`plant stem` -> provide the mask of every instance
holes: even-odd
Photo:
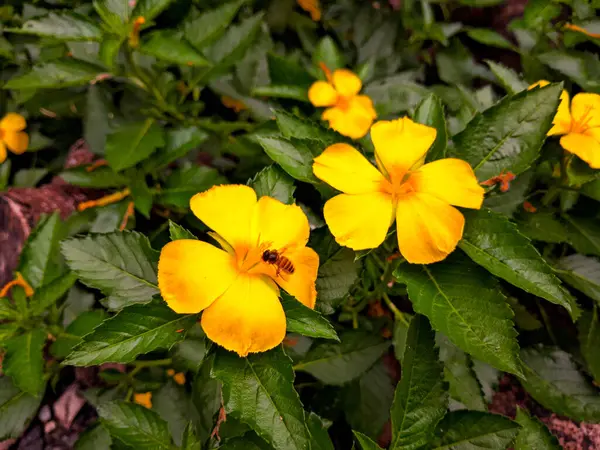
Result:
[[[396,306],[392,301],[388,295],[387,293],[383,292],[382,297],[384,301],[388,307],[394,314],[395,318],[400,321],[407,326],[409,326],[409,324],[404,315]]]
[[[129,377],[132,378],[140,371],[146,368],[150,367],[167,366],[172,364],[172,358],[164,358],[166,359],[157,360],[141,361],[137,361],[133,364],[136,366],[129,374]]]

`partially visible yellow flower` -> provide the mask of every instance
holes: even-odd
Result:
[[[582,27],[574,24],[566,24],[564,27],[569,30],[585,34],[589,37],[596,38],[600,38],[600,33],[593,33]]]
[[[574,96],[569,106],[569,93],[563,89],[560,103],[553,121],[553,127],[548,131],[548,136],[561,135],[560,144],[567,151],[576,155],[595,169],[600,169],[600,95],[591,93],[580,93]],[[538,86],[544,87],[550,83],[545,80],[541,80],[529,87],[529,89]]]
[[[197,313],[204,310],[201,320],[202,329],[210,339],[225,348],[245,357],[248,353],[266,351],[282,343],[286,330],[286,318],[279,299],[279,285],[306,306],[313,308],[316,300],[315,280],[317,275],[319,258],[316,252],[306,246],[310,232],[308,220],[301,208],[295,205],[286,205],[270,197],[257,198],[254,189],[243,185],[221,185],[195,195],[190,202],[193,213],[215,232],[211,234],[223,249],[199,240],[176,240],[165,245],[161,252],[158,268],[158,285],[164,300],[177,313]],[[283,256],[277,265],[273,255]]]
[[[319,0],[297,0],[298,5],[304,10],[310,13],[312,21],[319,21],[321,18],[321,10]]]
[[[26,122],[24,117],[16,113],[8,113],[0,121],[0,163],[4,162],[7,156],[7,149],[16,154],[21,154],[25,152],[29,144],[29,136],[23,131],[26,127]]]
[[[322,67],[329,81],[317,81],[313,83],[308,92],[309,101],[316,107],[328,107],[322,114],[322,119],[328,121],[330,127],[345,136],[355,139],[359,139],[367,134],[373,122],[377,116],[371,100],[367,95],[358,95],[362,87],[362,83],[359,77],[347,69],[338,69],[332,73],[323,65]]]
[[[152,407],[152,392],[147,392],[143,393],[134,393],[133,398],[134,402],[149,409],[153,408]]]
[[[426,264],[442,260],[453,251],[463,234],[464,216],[452,205],[467,208],[480,209],[485,190],[480,186],[469,164],[459,159],[447,158],[424,164],[425,155],[436,138],[436,129],[413,122],[410,118],[405,117],[392,121],[382,121],[375,123],[371,129],[371,136],[375,149],[375,158],[379,171],[359,152],[347,144],[333,144],[314,160],[313,169],[315,175],[343,193],[327,201],[324,208],[325,220],[338,243],[356,250],[375,248],[383,242],[391,224],[396,220],[398,245],[401,254],[408,262]]]
[[[168,369],[167,371],[167,375],[171,377],[173,377],[173,379],[176,383],[180,385],[184,385],[186,381],[186,379],[185,374],[181,372],[177,373],[176,373],[174,369]]]

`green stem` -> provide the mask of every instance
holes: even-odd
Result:
[[[385,291],[382,295],[382,297],[384,301],[388,307],[394,314],[395,318],[400,321],[405,325],[408,327],[409,323],[404,315],[396,306],[392,301],[388,295]]]
[[[132,378],[140,371],[146,368],[164,366],[168,366],[172,364],[172,358],[166,358],[159,360],[137,361],[134,363],[135,367],[129,374],[129,377]]]

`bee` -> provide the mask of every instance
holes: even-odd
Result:
[[[282,271],[286,274],[292,274],[295,272],[295,268],[292,262],[286,257],[276,250],[265,250],[262,255],[262,260],[268,264],[272,264],[276,266],[278,271],[276,273],[278,277]]]

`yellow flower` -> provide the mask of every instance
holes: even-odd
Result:
[[[185,374],[181,372],[177,373],[176,373],[174,369],[168,369],[166,373],[167,373],[168,376],[173,377],[173,379],[176,383],[180,385],[184,385],[186,381],[186,379]]]
[[[548,136],[561,135],[560,144],[567,151],[576,155],[595,169],[600,168],[600,95],[591,93],[580,93],[574,96],[569,106],[569,93],[563,89],[560,103],[553,121],[553,127],[548,131]],[[544,79],[528,87],[530,89],[537,86],[545,86],[550,83]]]
[[[21,154],[26,151],[29,143],[29,136],[23,131],[26,127],[26,122],[23,116],[15,113],[7,113],[0,122],[0,163],[4,162],[7,156],[7,149],[16,154]]]
[[[152,393],[150,392],[146,392],[144,393],[134,393],[133,398],[134,402],[149,409],[153,408],[152,407]]]
[[[320,7],[319,0],[297,0],[298,5],[304,10],[310,13],[312,21],[319,21],[321,18],[321,11]]]
[[[329,81],[317,81],[313,83],[308,92],[309,101],[316,107],[328,107],[322,114],[322,119],[328,121],[330,127],[343,135],[354,139],[358,139],[366,135],[374,120],[377,116],[370,98],[365,95],[358,95],[362,87],[362,82],[355,74],[346,69],[335,70],[332,75],[326,67],[321,65]]]
[[[251,352],[267,351],[281,343],[286,333],[286,320],[279,298],[279,285],[305,305],[313,309],[316,298],[315,284],[319,259],[313,250],[306,247],[309,235],[309,223],[302,209],[295,205],[286,205],[270,197],[257,198],[255,191],[250,187],[241,185],[221,185],[195,195],[190,202],[193,213],[216,233],[211,233],[222,249],[198,240],[176,240],[165,245],[161,252],[158,270],[158,283],[162,296],[171,308],[178,313],[196,313],[204,310],[201,320],[202,327],[209,338],[225,348],[244,356]],[[278,265],[268,257],[275,254],[267,251],[276,252],[283,257]]]
[[[371,136],[375,149],[375,158],[379,171],[359,152],[347,144],[336,144],[329,147],[314,160],[313,169],[315,175],[343,193],[327,201],[324,208],[325,219],[337,242],[356,250],[375,248],[383,242],[390,226],[395,218],[397,226],[397,236],[400,252],[408,262],[426,264],[442,260],[454,250],[463,233],[464,217],[453,205],[468,208],[480,209],[483,199],[484,189],[479,185],[472,169],[465,161],[451,158],[439,160],[424,165],[425,154],[436,138],[436,130],[405,117],[397,120],[376,122],[371,129]]]

